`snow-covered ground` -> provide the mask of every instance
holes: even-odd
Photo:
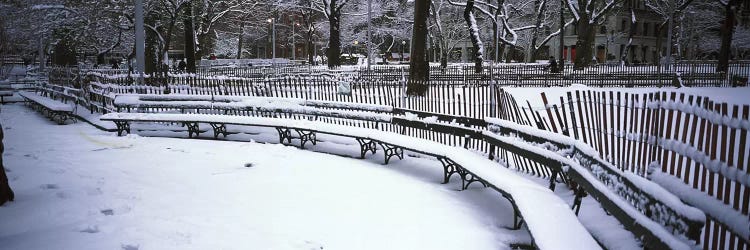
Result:
[[[505,230],[513,223],[511,205],[491,189],[475,188],[459,192],[459,182],[440,185],[442,171],[438,162],[413,156],[384,166],[380,154],[361,160],[303,150],[293,147],[264,143],[141,137],[136,135],[121,137],[98,130],[83,122],[59,126],[20,104],[3,105],[0,117],[6,134],[4,162],[17,200],[0,207],[0,248],[7,249],[499,249],[506,248],[507,244],[528,241],[526,231]],[[354,156],[358,154],[357,146],[337,144],[334,139],[315,147]]]

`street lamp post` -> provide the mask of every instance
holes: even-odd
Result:
[[[293,60],[296,60],[296,51],[295,34],[295,26],[299,26],[300,24],[295,22],[292,26],[293,35],[292,38],[292,56]]]
[[[275,61],[276,56],[275,39],[275,18],[269,18],[268,21],[272,26],[272,62]]]
[[[367,48],[367,57],[366,55],[367,61],[367,70],[369,74],[369,72],[371,68],[371,58],[370,58],[372,54],[371,43],[372,40],[371,35],[371,18],[372,0],[368,0],[368,5],[367,9],[368,13],[367,20],[368,18],[367,29],[367,44],[366,42]]]
[[[141,84],[143,83],[143,76],[145,69],[145,38],[144,21],[143,0],[136,0],[135,5],[135,25],[136,59],[136,69],[139,75],[138,79],[138,83]]]
[[[559,62],[558,66],[559,68],[558,72],[560,73],[564,73],[564,65],[565,63],[563,59],[564,55],[564,25],[565,27],[564,18],[564,7],[565,1],[561,0],[560,13],[559,17],[560,19],[559,23],[560,27],[559,40]]]
[[[359,42],[356,40],[354,41],[353,42],[353,46],[354,44],[353,49],[351,55],[352,58],[355,58],[354,54],[358,52],[357,50],[357,46]],[[356,57],[357,62],[356,60],[357,65],[359,65],[359,59],[360,58]]]
[[[403,41],[401,43],[402,47],[401,45],[401,50],[400,61],[403,61],[404,57],[404,47],[406,43],[407,42]]]

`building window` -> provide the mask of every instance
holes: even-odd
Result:
[[[643,36],[648,36],[649,32],[649,23],[643,23],[643,30],[642,32]]]
[[[600,28],[600,34],[606,34],[607,29],[605,25],[601,25]]]
[[[627,23],[627,19],[623,19],[621,23],[620,30],[622,32],[624,32],[626,28]]]

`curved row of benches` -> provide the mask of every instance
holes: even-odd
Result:
[[[119,96],[115,101],[118,110],[145,112],[176,110],[181,112],[218,111],[222,113],[231,113],[235,111],[246,111],[258,114],[282,113],[318,117],[331,117],[387,123],[465,137],[468,145],[468,139],[478,139],[490,145],[490,159],[494,158],[495,148],[500,148],[550,167],[555,175],[563,173],[582,186],[577,192],[576,202],[580,202],[580,195],[588,192],[624,225],[640,238],[645,246],[653,248],[686,248],[694,243],[684,241],[698,237],[705,218],[701,212],[684,204],[672,195],[637,176],[628,176],[599,158],[597,153],[564,143],[569,141],[556,142],[554,138],[521,136],[517,132],[525,129],[534,130],[526,134],[533,135],[540,131],[527,126],[520,129],[501,122],[438,114],[395,108],[387,106],[276,98],[141,95],[137,96]],[[102,118],[117,123],[119,133],[125,132],[131,121],[168,122],[182,123],[188,127],[189,136],[200,133],[199,123],[208,123],[214,130],[214,136],[226,135],[226,123],[206,121],[170,121],[162,119],[154,120],[154,114],[112,114]],[[474,174],[449,158],[437,157],[443,164],[445,183],[455,173],[462,178],[464,188],[475,181],[491,187],[484,176]],[[404,146],[386,143],[368,138],[362,138],[351,135],[341,135],[355,138],[360,144],[361,158],[368,152],[375,152],[378,143],[384,151],[386,164],[392,156],[402,157]],[[281,126],[276,128],[281,142],[291,143],[292,138],[299,139],[302,147],[308,142],[315,143],[317,130],[299,127],[293,128]],[[521,139],[508,137],[509,130],[514,132]],[[428,150],[406,149],[431,155]],[[222,116],[209,116],[213,119],[230,119]],[[550,188],[554,189],[555,178],[550,179]],[[560,154],[561,150],[571,154]],[[430,121],[421,118],[431,117]],[[294,131],[297,137],[291,136]]]
[[[308,142],[316,143],[316,133],[353,138],[358,141],[362,158],[369,152],[376,153],[378,144],[385,152],[385,164],[393,155],[403,159],[403,151],[407,150],[435,157],[443,164],[445,182],[450,180],[451,175],[456,174],[462,179],[462,188],[466,189],[472,183],[477,182],[497,190],[513,204],[516,219],[515,228],[519,228],[522,222],[526,224],[536,247],[543,249],[595,249],[599,247],[568,207],[566,203],[549,190],[530,181],[505,168],[497,167],[496,163],[468,150],[386,131],[312,121],[277,118],[200,114],[111,113],[102,116],[101,120],[112,121],[122,125],[131,122],[172,122],[185,124],[189,127],[197,127],[199,123],[208,124],[215,128],[220,127],[226,128],[226,125],[268,127],[276,128],[279,133],[279,141],[290,143],[294,140],[299,140],[301,148]],[[296,132],[300,136],[293,136],[292,131]],[[190,135],[196,131],[189,131]]]

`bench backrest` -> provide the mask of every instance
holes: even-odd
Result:
[[[232,96],[202,96],[180,95],[118,95],[115,99],[114,104],[117,110],[136,108],[143,109],[173,109],[177,110],[194,109],[210,109],[224,111],[241,111],[268,112],[316,116],[380,122],[390,122],[391,116],[389,112],[393,109],[389,106],[313,100],[292,98],[248,97]]]
[[[581,185],[610,212],[627,227],[636,233],[639,229],[648,236],[645,240],[644,244],[662,247],[669,246],[663,236],[652,234],[656,229],[649,227],[636,217],[627,213],[623,208],[624,203],[634,208],[645,218],[663,227],[671,230],[670,234],[676,234],[689,239],[698,241],[705,219],[703,212],[682,202],[675,196],[656,184],[636,175],[624,172],[600,158],[594,149],[583,143],[563,135],[516,124],[504,120],[493,118],[488,118],[488,132],[504,137],[518,139],[530,145],[540,145],[549,151],[563,157],[576,160],[577,164],[581,166],[577,171],[568,171],[568,175],[572,180]],[[556,164],[561,167],[570,164],[554,159],[550,164]],[[605,184],[606,188],[596,188],[601,184]]]

